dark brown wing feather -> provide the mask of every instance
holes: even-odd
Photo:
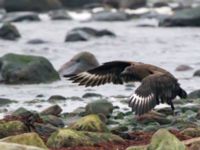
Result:
[[[145,113],[146,113],[152,109],[158,104],[161,102],[165,102],[169,104],[173,98],[174,99],[179,93],[180,89],[180,87],[176,79],[172,76],[168,74],[157,73],[157,74],[150,75],[142,80],[142,81],[141,85],[137,88],[135,92],[131,97],[129,102],[129,106],[135,111],[136,115],[141,115]]]
[[[109,62],[105,63],[102,65],[93,69],[89,70],[85,72],[80,73],[69,78],[69,80],[72,80],[74,84],[75,83],[79,83],[79,85],[92,86],[97,86],[102,85],[108,83],[119,84],[123,84],[123,77],[120,75],[123,70],[127,67],[131,65],[131,63],[130,62],[122,61],[111,61],[113,62]]]

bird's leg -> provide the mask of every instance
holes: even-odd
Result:
[[[171,107],[173,114],[174,117],[176,115],[174,109],[175,111],[174,105],[170,99],[168,102],[168,103]]]

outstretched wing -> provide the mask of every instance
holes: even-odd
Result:
[[[93,69],[80,73],[69,78],[69,80],[72,80],[74,84],[75,83],[79,83],[79,85],[92,86],[97,86],[102,85],[106,83],[121,84],[123,84],[123,77],[120,75],[125,68],[131,65],[131,63],[130,62],[120,61],[111,61],[113,62],[109,62],[105,63],[102,65]],[[127,80],[131,77],[126,76]]]
[[[161,99],[161,102],[166,102],[169,104],[172,99],[175,98],[178,93],[180,88],[178,83],[176,79],[172,76],[168,74],[157,73],[157,74],[150,75],[147,77],[143,79],[141,84],[136,90],[134,94],[130,97],[129,106],[132,107],[132,108],[136,115],[141,115],[148,112],[149,111],[155,107],[160,101]]]

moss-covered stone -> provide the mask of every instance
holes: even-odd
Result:
[[[64,127],[64,123],[63,120],[58,117],[51,115],[43,115],[41,116],[40,116],[44,123],[46,124],[50,124],[56,127]]]
[[[77,131],[69,129],[61,129],[57,131],[50,136],[47,142],[48,147],[53,148],[73,147],[78,146],[94,146],[92,145],[108,142],[123,142],[123,139],[115,135],[108,133],[97,133],[93,132]]]
[[[22,134],[14,136],[7,137],[3,139],[0,140],[1,142],[14,143],[25,145],[28,145],[37,147],[41,148],[48,149],[47,147],[42,140],[38,135],[39,134],[33,133],[24,133],[26,134]]]
[[[2,138],[13,135],[17,135],[17,134],[26,132],[27,130],[26,126],[21,122],[19,121],[11,121],[7,122],[3,121],[0,121],[0,138]]]
[[[0,142],[0,146],[1,150],[45,150],[45,149],[32,146],[23,145],[12,143]]]
[[[105,124],[102,122],[98,115],[92,114],[87,116],[86,116],[82,118],[70,126],[68,127],[75,130],[84,131],[99,132],[107,132],[109,131]]]
[[[161,129],[157,131],[152,137],[150,145],[147,148],[147,150],[186,150],[186,146],[180,141],[172,134],[167,130],[165,129]]]
[[[21,55],[17,54],[9,53],[0,58],[0,65],[1,73],[3,80],[6,84],[20,84],[24,83],[28,84],[35,83],[45,83],[54,81],[60,79],[58,74],[55,70],[52,65],[47,59],[43,57],[26,55]]]

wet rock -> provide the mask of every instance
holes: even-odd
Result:
[[[0,121],[0,138],[8,137],[9,136],[13,135],[17,135],[21,133],[27,132],[27,128],[26,127],[22,122],[18,121],[11,121],[7,122],[3,121]]]
[[[192,137],[199,137],[200,135],[200,128],[188,128],[184,129],[182,132],[181,130],[181,134]]]
[[[0,38],[5,40],[9,40],[13,41],[16,40],[21,37],[21,36],[17,28],[13,25],[9,23],[7,23],[3,24],[3,25],[0,29]]]
[[[61,1],[55,0],[25,0],[27,1],[21,0],[17,0],[19,1],[13,0],[8,0],[4,1],[4,6],[6,10],[10,12],[11,11],[45,11],[54,9],[58,9],[62,7],[61,3],[59,2]]]
[[[82,72],[87,70],[92,69],[100,65],[99,64],[99,63],[95,56],[92,53],[84,51],[82,52],[81,52],[77,54],[73,57],[67,62],[63,65],[62,66],[59,70],[59,74],[62,76],[68,76]]]
[[[115,127],[112,127],[110,130],[113,134],[120,135],[120,133],[127,132],[128,131],[128,127],[124,125],[119,125]]]
[[[167,2],[163,2],[159,1],[154,3],[153,2],[153,7],[156,8],[165,7],[169,7],[169,4]]]
[[[138,120],[140,123],[147,124],[153,122],[157,122],[162,125],[165,124],[170,124],[171,122],[171,120],[167,119],[165,115],[153,112],[152,112],[145,114],[139,117]]]
[[[196,104],[187,104],[182,106],[181,107],[181,111],[184,113],[189,110],[194,112],[198,112],[199,108],[200,110],[200,105]]]
[[[199,119],[200,119],[200,111],[199,109],[196,115],[196,118]]]
[[[26,43],[36,45],[40,44],[44,44],[48,42],[41,39],[32,39],[30,40]]]
[[[180,27],[189,26],[200,26],[200,7],[196,7],[194,8],[190,8],[177,11],[176,11],[174,15],[165,19],[160,21],[160,26],[173,26],[171,27],[178,26],[182,26]]]
[[[45,150],[45,149],[37,147],[32,146],[28,146],[19,144],[10,143],[4,142],[0,142],[0,146],[2,150]]]
[[[33,12],[15,12],[11,13],[7,13],[2,20],[4,22],[14,22],[29,21],[40,21],[39,15],[37,13]]]
[[[82,1],[78,0],[61,0],[62,4],[67,8],[74,9],[80,8],[84,8],[89,5],[97,5],[102,3],[102,0],[80,0]]]
[[[194,72],[193,76],[197,76],[200,77],[200,70],[198,70]]]
[[[193,68],[187,65],[179,65],[176,69],[176,71],[186,71],[194,69]]]
[[[60,79],[58,74],[55,70],[52,65],[47,59],[43,57],[26,55],[22,55],[10,53],[5,55],[0,58],[1,65],[0,66],[2,79],[4,83],[9,84],[24,84],[41,83],[45,83],[55,81]]]
[[[127,8],[134,9],[146,6],[147,2],[147,0],[120,0],[119,2],[119,6],[122,8]]]
[[[50,18],[53,20],[71,20],[71,17],[67,14],[66,10],[63,9],[59,9],[59,10],[50,11],[49,14]]]
[[[113,107],[112,103],[111,103],[106,100],[98,100],[93,102],[92,102],[86,105],[86,112],[84,113],[89,114],[101,114],[105,116],[109,116],[112,112],[113,111]]]
[[[28,118],[26,117],[33,115],[34,113],[22,107],[19,108],[12,113],[12,117],[13,116],[24,118]]]
[[[63,96],[59,95],[55,95],[51,96],[48,100],[49,102],[54,103],[58,101],[65,101],[67,98]]]
[[[175,118],[177,119],[173,121],[170,125],[170,126],[176,128],[174,129],[182,130],[188,128],[196,128],[198,126],[194,121],[190,121],[186,119],[188,118],[185,119],[181,117],[177,118]]]
[[[90,115],[89,115],[82,118],[73,124],[68,127],[71,129],[77,130],[79,131],[83,131],[98,132],[109,132],[108,128],[106,126],[101,120],[98,115],[92,115],[94,114]]]
[[[198,90],[196,90],[188,94],[188,98],[195,99],[196,99],[200,98],[200,89]]]
[[[104,97],[100,94],[94,93],[86,93],[81,97],[84,98],[89,98],[96,97],[100,98]]]
[[[49,124],[35,123],[34,124],[35,129],[34,129],[36,133],[37,133],[41,136],[45,136],[48,137],[53,133],[58,130],[58,128]]]
[[[23,134],[12,136],[7,137],[0,140],[1,142],[12,143],[20,144],[25,145],[33,146],[45,149],[48,149],[46,145],[45,145],[43,141],[39,136],[38,134],[34,133],[25,133]]]
[[[4,98],[0,98],[0,107],[13,103],[17,103],[17,101],[12,100]]]
[[[173,115],[173,112],[171,108],[169,107],[164,107],[166,108],[161,108],[156,111],[159,113],[161,113],[168,116],[169,115]]]
[[[181,150],[186,150],[186,146],[180,141],[172,134],[168,131],[165,129],[161,129],[157,131],[152,137],[150,145],[146,148],[149,150],[176,150],[174,149]]]
[[[48,124],[50,124],[56,127],[61,127],[59,128],[64,127],[64,123],[63,120],[55,116],[51,115],[46,115],[44,116],[40,116],[43,121],[43,123]]]
[[[62,112],[62,108],[58,105],[55,105],[51,106],[47,108],[40,113],[42,115],[52,115],[57,116]]]
[[[128,16],[125,12],[119,11],[115,12],[107,11],[99,11],[101,12],[94,13],[92,16],[91,20],[98,21],[126,21],[130,18]]]
[[[93,38],[96,38],[105,36],[109,36],[113,37],[116,35],[110,31],[105,29],[101,30],[96,30],[92,28],[86,27],[82,27],[80,28],[76,28],[68,32],[66,38],[65,37],[65,42],[72,42],[83,41],[87,41]]]
[[[109,142],[123,142],[123,139],[118,136],[114,135],[110,133],[99,133],[91,132],[77,131],[69,129],[61,129],[57,131],[50,136],[47,142],[48,147],[53,148],[62,148],[67,147],[84,146],[92,146],[96,144],[104,143]]]

